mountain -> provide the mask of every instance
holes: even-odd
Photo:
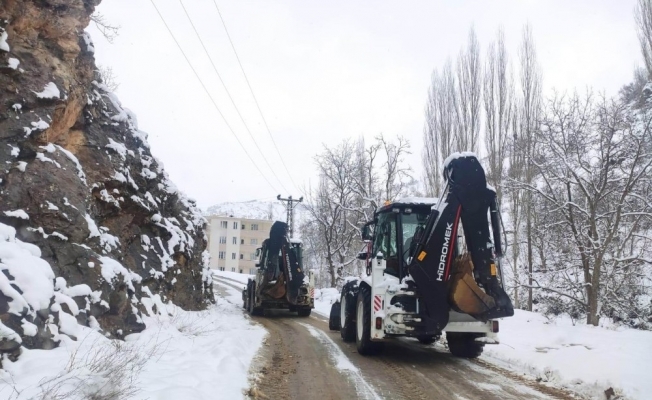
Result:
[[[204,213],[205,216],[214,215],[220,215],[233,216],[239,218],[261,219],[268,220],[277,220],[286,221],[286,212],[285,207],[280,201],[270,201],[250,200],[252,201],[234,202],[227,202],[221,203],[208,207]]]
[[[271,201],[250,200],[241,202],[229,202],[219,203],[209,207],[203,212],[203,216],[218,215],[223,215],[241,218],[261,219],[279,221],[287,221],[285,204],[277,200]],[[295,221],[295,236],[299,234],[297,229],[308,217],[308,212],[304,204],[299,203],[295,205],[294,217]]]

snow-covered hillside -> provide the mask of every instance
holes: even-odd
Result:
[[[221,203],[208,207],[204,213],[205,216],[214,215],[226,215],[241,218],[261,219],[270,220],[285,220],[285,208],[283,204],[278,201],[269,201],[252,200],[240,202],[227,202]]]
[[[204,216],[217,215],[224,215],[242,218],[261,219],[279,221],[286,221],[286,211],[284,203],[276,200],[270,201],[251,200],[240,202],[226,202],[213,205],[209,207],[203,212]],[[300,203],[295,205],[295,226],[299,227],[306,219],[308,215],[304,205]]]

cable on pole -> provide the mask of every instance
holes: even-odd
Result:
[[[213,105],[228,128],[231,133],[254,166],[272,189],[278,192],[276,189],[262,172],[236,134],[217,105],[217,104],[190,61],[179,42],[177,40],[164,18],[155,4],[153,0],[150,1],[171,36],[191,69],[211,101]]]
[[[286,209],[286,217],[287,223],[289,227],[290,238],[293,238],[294,226],[294,203],[299,203],[303,201],[303,197],[301,197],[297,200],[292,198],[292,196],[288,196],[288,198],[281,198],[280,193],[277,197],[277,201],[278,200],[286,203],[284,205]]]
[[[278,182],[285,191],[287,190],[277,175],[265,156],[264,152],[260,148],[237,106],[219,72],[199,33],[182,0],[178,0],[191,26],[211,64],[220,82],[237,113],[247,132],[257,148],[266,164]]]
[[[216,0],[213,0],[216,9],[229,41],[246,82],[261,117],[263,121],[267,131],[271,139],[276,151],[292,183],[296,189],[300,189],[296,184],[293,179],[291,173],[290,173],[278,148],[270,129],[255,95],[247,76],[241,62],[227,28],[224,20],[217,4]]]

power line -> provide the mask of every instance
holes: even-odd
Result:
[[[260,148],[233,99],[219,72],[202,39],[185,6],[181,0],[178,0],[181,6],[196,35],[216,74],[225,91],[245,128],[268,167],[283,189],[287,191],[282,182],[276,174],[265,156],[264,152]]]
[[[254,166],[272,189],[278,193],[276,189],[262,172],[248,152],[245,147],[237,136],[220,110],[212,96],[203,82],[184,51],[169,27],[153,0],[150,1],[168,31],[196,77],[210,99],[213,105],[236,140]]]
[[[251,94],[268,133],[273,143],[277,153],[291,181],[295,188],[300,190],[298,186],[294,181],[287,167],[274,139],[270,129],[265,118],[246,74],[243,67],[236,50],[227,28],[224,20],[217,4],[215,0],[213,2],[217,11],[229,41],[233,50],[238,63],[243,74]]]

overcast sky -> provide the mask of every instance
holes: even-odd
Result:
[[[313,158],[325,144],[332,146],[347,138],[403,135],[410,140],[413,152],[408,161],[420,178],[423,112],[432,70],[441,67],[448,57],[455,57],[467,40],[469,28],[474,24],[484,53],[502,25],[514,64],[523,24],[529,22],[533,28],[546,92],[592,88],[612,94],[631,79],[634,67],[641,64],[633,17],[635,0],[535,0],[361,1],[270,1],[216,0],[261,109],[293,179],[288,177],[255,106],[212,0],[187,0],[183,2],[252,135],[273,168],[272,175],[224,91],[178,0],[153,0],[238,138],[270,181],[272,188],[248,159],[188,65],[149,0],[104,0],[98,9],[110,23],[120,26],[119,36],[110,45],[91,23],[89,29],[95,41],[97,64],[112,68],[120,85],[117,92],[124,106],[137,113],[140,129],[148,132],[152,152],[165,166],[172,180],[203,208],[219,202],[274,198],[278,194],[298,196],[316,177]]]

